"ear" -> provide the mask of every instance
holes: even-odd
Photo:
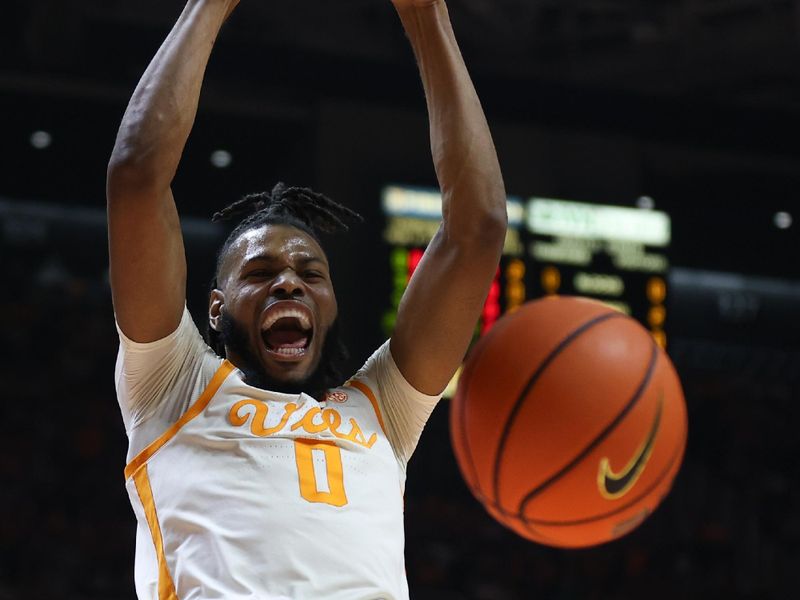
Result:
[[[221,327],[220,322],[225,302],[224,295],[222,291],[218,289],[212,289],[209,300],[209,323],[212,329],[219,332]]]

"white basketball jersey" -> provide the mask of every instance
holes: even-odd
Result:
[[[406,599],[408,594],[404,565],[403,498],[405,463],[388,439],[376,388],[382,387],[365,375],[329,392],[320,403],[310,396],[282,394],[248,386],[232,363],[215,359],[219,365],[203,391],[165,431],[133,456],[125,470],[126,486],[138,521],[135,579],[140,600],[241,599]],[[420,395],[428,404],[423,422],[436,400]],[[129,433],[134,444],[137,425]]]

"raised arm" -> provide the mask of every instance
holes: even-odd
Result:
[[[482,108],[458,48],[444,0],[393,0],[416,56],[428,106],[432,154],[443,199],[443,222],[411,279],[400,306],[395,330],[391,342],[392,355],[405,378],[420,391],[435,395],[443,390],[462,361],[471,339],[500,258],[507,225],[505,190],[495,150]]]
[[[185,302],[186,264],[179,219],[170,186],[195,119],[201,86],[211,51],[222,24],[240,0],[189,0],[175,25],[142,77],[131,99],[122,121],[108,168],[107,197],[111,286],[116,317],[123,332],[135,341],[148,342],[163,338],[178,327]]]

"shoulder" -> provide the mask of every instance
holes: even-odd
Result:
[[[115,319],[121,351],[127,353],[152,353],[171,346],[191,344],[200,347],[205,351],[210,349],[205,342],[187,307],[185,306],[177,328],[163,338],[149,342],[137,342],[126,336]]]
[[[366,385],[375,384],[379,378],[388,374],[392,374],[393,368],[397,368],[391,355],[390,344],[390,340],[386,340],[381,346],[379,346],[347,383],[346,385],[352,384],[352,382],[362,382]]]
[[[415,389],[401,373],[392,356],[390,341],[386,341],[370,357],[359,371],[345,385],[345,390],[350,389],[368,399],[379,421],[381,428],[387,436],[400,463],[404,466],[413,452],[423,428],[440,397],[427,395]]]
[[[369,357],[362,367],[346,384],[357,389],[370,399],[372,403],[380,407],[386,404],[393,404],[408,405],[412,404],[434,406],[442,395],[430,396],[419,391],[406,379],[398,367],[392,354],[390,340],[387,340]]]

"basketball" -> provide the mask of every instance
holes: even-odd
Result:
[[[681,465],[687,438],[687,413],[681,385],[671,361],[645,328],[629,317],[597,301],[572,297],[552,297],[527,303],[502,319],[473,347],[464,366],[450,412],[453,449],[461,472],[473,494],[496,520],[523,537],[546,545],[568,548],[593,546],[621,537],[642,523],[666,496]]]

